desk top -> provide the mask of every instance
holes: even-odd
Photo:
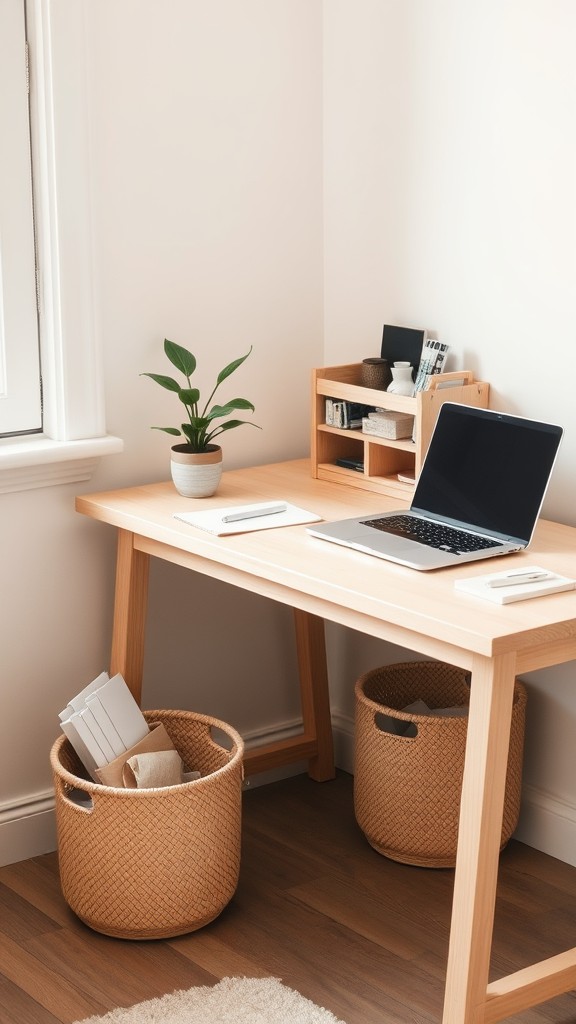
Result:
[[[313,479],[308,459],[224,472],[217,494],[210,498],[192,499],[179,496],[171,481],[77,497],[76,509],[83,514],[135,534],[135,548],[155,556],[165,558],[347,626],[468,668],[473,655],[491,657],[517,651],[517,672],[527,671],[576,658],[576,592],[560,593],[504,606],[494,605],[454,590],[454,579],[488,572],[486,560],[454,568],[420,572],[311,537],[302,525],[217,538],[175,519],[173,513],[264,500],[288,500],[330,520],[380,512],[403,505],[398,499],[347,486]],[[541,519],[528,552],[490,560],[489,568],[522,570],[523,565],[536,564],[565,575],[576,576],[576,529]]]

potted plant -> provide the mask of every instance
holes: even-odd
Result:
[[[206,497],[216,492],[222,471],[222,448],[213,441],[223,432],[252,421],[237,419],[223,419],[238,410],[254,411],[254,405],[244,398],[233,398],[224,405],[210,405],[218,388],[248,357],[253,347],[243,356],[232,361],[219,372],[214,387],[205,403],[201,403],[200,390],[192,385],[191,379],[196,369],[197,362],[195,356],[184,347],[165,339],[164,352],[170,362],[186,379],[183,385],[170,376],[147,372],[140,375],[149,377],[162,387],[176,394],[185,411],[187,419],[180,427],[151,427],[174,436],[183,436],[186,440],[171,447],[171,472],[174,483],[180,494],[190,497]]]

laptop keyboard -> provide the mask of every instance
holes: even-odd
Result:
[[[363,525],[417,541],[431,547],[448,550],[453,553],[461,553],[477,551],[493,547],[500,546],[499,542],[487,539],[441,523],[436,523],[406,515],[398,515],[372,520],[363,520]]]

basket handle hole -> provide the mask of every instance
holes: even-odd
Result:
[[[94,806],[94,802],[92,796],[86,791],[76,788],[69,788],[65,787],[62,792],[63,798],[70,804],[80,809],[85,813],[92,813]]]
[[[418,727],[415,721],[400,719],[380,712],[376,712],[374,718],[375,725],[381,731],[393,735],[398,735],[412,738],[418,736]]]

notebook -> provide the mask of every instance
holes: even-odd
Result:
[[[542,596],[576,589],[576,580],[545,569],[543,566],[523,566],[521,571],[500,572],[463,579],[459,578],[454,581],[455,589],[474,597],[500,604],[507,604]]]
[[[175,518],[214,535],[223,536],[309,523],[322,520],[320,516],[287,502],[264,502],[243,505],[212,508],[202,511],[173,513]]]
[[[561,427],[501,412],[447,402],[441,408],[409,509],[359,517],[308,527],[308,532],[314,536],[419,570],[441,568],[524,550],[530,543],[555,462],[563,431]]]

